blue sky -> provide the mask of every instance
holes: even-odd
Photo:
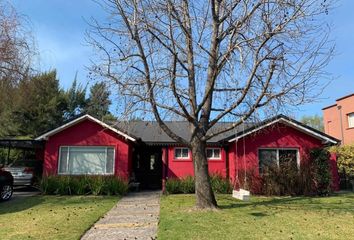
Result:
[[[91,16],[99,19],[103,19],[104,13],[92,0],[13,0],[10,1],[19,12],[27,16],[31,22],[34,35],[36,39],[37,45],[40,55],[40,70],[57,69],[58,74],[62,87],[67,88],[71,83],[77,71],[78,73],[78,80],[83,83],[87,82],[87,72],[86,67],[89,66],[89,60],[92,55],[92,49],[85,44],[84,34],[88,26],[86,22]],[[337,98],[354,92],[354,1],[350,0],[341,0],[337,8],[331,11],[328,17],[328,21],[332,27],[332,33],[331,38],[336,42],[336,55],[328,66],[326,70],[332,74],[335,78],[324,91],[321,97],[318,101],[300,107],[298,111],[291,115],[298,117],[305,115],[321,114],[321,109],[326,106],[334,103]]]

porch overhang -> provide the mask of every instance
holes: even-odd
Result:
[[[3,148],[25,149],[43,149],[44,147],[44,141],[35,140],[19,139],[0,139],[0,147]]]

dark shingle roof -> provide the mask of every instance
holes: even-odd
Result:
[[[176,142],[172,139],[159,127],[158,123],[153,121],[149,122],[145,121],[133,121],[129,122],[117,122],[114,126],[124,131],[129,135],[139,138],[148,145],[167,145],[176,144]],[[305,133],[329,140],[334,143],[340,141],[324,133],[295,120],[284,115],[281,114],[257,123],[246,123],[242,124],[236,128],[212,138],[207,142],[210,144],[216,144],[224,142],[234,138],[237,136],[244,135],[249,133],[276,120],[282,120],[288,123],[292,123],[305,129]],[[184,121],[167,121],[166,124],[175,134],[187,140],[190,140],[191,134],[189,130],[189,123]],[[228,122],[219,122],[210,131],[211,133],[216,130],[218,131],[229,127],[234,123]]]
[[[176,142],[168,136],[159,126],[157,122],[153,121],[132,121],[128,122],[116,122],[113,126],[124,131],[129,135],[139,138],[144,142],[149,145],[173,144]],[[166,125],[175,133],[188,141],[191,136],[189,129],[189,123],[185,121],[165,121]],[[210,139],[207,143],[214,143],[214,144],[235,134],[235,130],[233,129]],[[224,129],[230,126],[233,123],[227,122],[217,123],[210,131]],[[237,127],[237,132],[243,131],[243,125]],[[254,125],[252,124],[245,123],[245,129],[246,129]]]
[[[77,123],[81,120],[88,119],[102,125],[115,131],[131,140],[135,141],[139,139],[149,145],[173,145],[177,143],[166,134],[159,126],[157,122],[153,121],[136,121],[105,123],[88,115],[84,115],[75,118],[53,130],[46,133],[45,135],[55,134],[72,125]],[[306,133],[330,142],[335,145],[341,141],[293,119],[281,114],[257,123],[245,123],[239,126],[235,129],[230,130],[213,138],[208,141],[209,144],[216,144],[223,143],[227,141],[230,141],[237,136],[241,137],[271,123],[276,120],[282,120]],[[176,134],[188,141],[190,140],[191,136],[189,129],[189,123],[184,121],[165,121],[165,124]],[[216,124],[210,131],[211,133],[216,130],[221,130],[229,127],[234,123],[228,122],[221,122]],[[36,140],[43,140],[40,135]]]

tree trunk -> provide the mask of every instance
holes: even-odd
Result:
[[[192,140],[191,149],[194,163],[195,183],[196,207],[202,209],[212,209],[217,208],[217,203],[212,189],[209,175],[208,170],[208,164],[206,154],[206,142],[196,138],[196,139]]]

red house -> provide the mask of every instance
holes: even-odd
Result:
[[[193,163],[189,149],[177,143],[166,135],[155,122],[134,121],[125,123],[107,124],[88,115],[84,115],[40,136],[36,140],[45,140],[44,157],[44,175],[81,175],[85,174],[100,175],[116,175],[128,179],[134,178],[144,187],[162,187],[162,179],[173,178],[179,178],[194,174],[193,169]],[[245,124],[237,129],[211,139],[208,143],[207,153],[209,170],[211,174],[219,174],[234,181],[238,172],[252,169],[258,174],[262,167],[271,162],[279,164],[284,154],[298,165],[307,160],[309,151],[314,148],[337,144],[339,140],[296,121],[283,115],[280,115],[257,124]],[[189,135],[188,122],[167,122],[166,124],[176,133],[188,139]],[[332,158],[333,187],[338,189],[338,181],[335,158]],[[221,123],[216,127],[223,127],[225,123]]]

